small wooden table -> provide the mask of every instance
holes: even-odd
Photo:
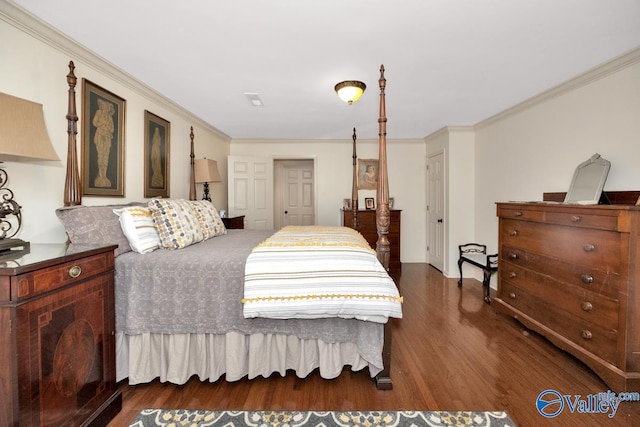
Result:
[[[460,272],[460,278],[457,285],[461,288],[463,279],[462,270],[462,264],[465,262],[469,263],[483,270],[483,279],[484,299],[486,303],[491,303],[490,290],[490,279],[492,274],[498,270],[498,254],[493,254],[487,255],[486,250],[486,245],[470,243],[469,244],[459,245],[459,256],[458,265]]]
[[[225,217],[221,218],[224,224],[227,229],[244,229],[244,221],[245,215],[240,215],[242,216],[230,217]]]

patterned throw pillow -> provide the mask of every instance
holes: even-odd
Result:
[[[193,209],[189,201],[182,199],[151,199],[148,204],[159,235],[162,247],[169,249],[177,249],[185,247],[203,240],[203,233],[199,222]]]
[[[194,210],[201,226],[205,240],[217,236],[223,235],[227,233],[226,227],[224,225],[216,208],[211,202],[204,200],[200,201],[191,201],[192,207]]]
[[[151,252],[159,248],[161,242],[152,216],[150,210],[146,207],[131,207],[127,208],[115,209],[113,211],[117,216],[118,214],[121,227],[123,232],[127,238],[130,246],[133,251],[143,254]]]
[[[56,210],[56,214],[62,223],[68,236],[70,242],[74,244],[86,245],[103,244],[117,244],[118,248],[114,252],[116,256],[131,251],[130,245],[121,228],[118,217],[113,211],[118,208],[137,206],[145,206],[145,204],[137,202],[133,202],[128,204],[106,205],[98,206],[87,206],[83,205],[60,208]]]

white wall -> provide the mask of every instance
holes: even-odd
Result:
[[[488,244],[492,251],[497,251],[497,222],[495,202],[516,200],[540,201],[544,192],[563,192],[568,190],[576,166],[597,152],[612,163],[605,187],[609,191],[640,190],[640,168],[637,163],[640,158],[640,48],[632,52],[551,91],[477,125],[475,135],[476,146],[475,169],[475,220],[476,240]]]
[[[169,121],[171,125],[170,146],[170,197],[187,198],[189,194],[189,177],[190,127],[194,126],[196,158],[207,157],[219,161],[221,176],[226,177],[226,157],[229,152],[230,138],[121,71],[82,48],[61,34],[3,1],[0,8],[0,91],[42,104],[46,126],[51,140],[60,160],[55,162],[5,162],[3,165],[9,176],[7,186],[14,192],[16,201],[23,207],[23,226],[17,237],[36,243],[60,242],[67,240],[63,229],[55,214],[55,209],[62,206],[67,154],[67,111],[68,85],[66,81],[69,60],[74,60],[78,82],[76,88],[76,99],[78,114],[78,155],[81,156],[82,114],[82,77],[126,99],[125,164],[125,198],[83,197],[82,204],[93,205],[143,200],[143,171],[144,109],[148,110]],[[226,184],[212,184],[214,202],[221,207],[226,206]],[[202,195],[202,186],[198,186],[198,197]]]
[[[231,145],[231,155],[246,156],[255,156],[276,159],[307,158],[315,158],[317,218],[317,223],[324,225],[339,225],[341,220],[341,209],[344,198],[350,198],[352,185],[352,140],[243,140],[233,139]],[[402,209],[401,244],[401,262],[426,262],[426,158],[425,145],[422,140],[396,140],[387,138],[387,149],[389,184],[389,196],[395,198],[395,209]],[[362,159],[378,159],[378,144],[377,140],[357,140],[357,156]],[[375,197],[375,190],[360,190],[359,195],[359,206],[364,207],[364,197]]]

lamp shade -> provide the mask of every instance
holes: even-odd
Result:
[[[45,125],[42,105],[37,103],[3,93],[0,93],[0,160],[59,160],[50,140]]]
[[[366,86],[363,82],[357,81],[344,81],[335,85],[335,90],[338,95],[342,100],[350,105],[355,102],[361,97],[365,90]]]
[[[194,164],[195,174],[195,182],[198,183],[221,182],[221,178],[218,170],[217,163],[215,160],[208,159],[196,159]]]

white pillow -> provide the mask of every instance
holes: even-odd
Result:
[[[118,215],[122,230],[128,241],[133,251],[143,254],[151,252],[159,248],[161,242],[152,216],[150,210],[146,207],[126,207],[128,208],[114,209],[113,212]]]

